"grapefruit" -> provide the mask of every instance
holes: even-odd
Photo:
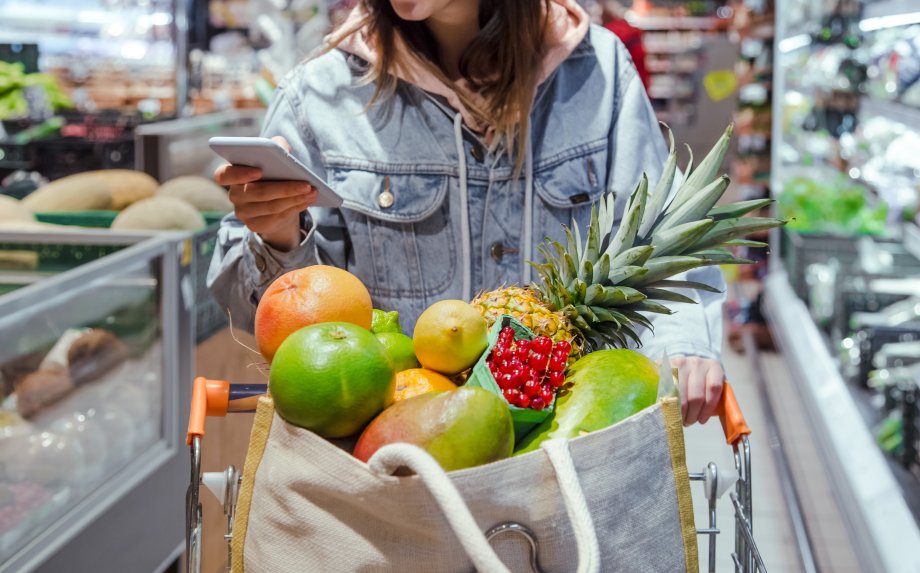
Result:
[[[397,372],[396,377],[395,400],[398,402],[427,392],[453,390],[458,387],[446,377],[436,372],[422,368],[413,368]]]
[[[394,400],[395,375],[385,348],[370,331],[350,323],[328,322],[305,327],[292,334],[279,346],[270,370],[269,390],[278,414],[288,422],[328,438],[346,437],[356,433]]]
[[[405,334],[394,332],[375,333],[376,337],[385,347],[393,365],[394,371],[398,372],[412,368],[418,368],[420,365],[414,353],[412,339]]]
[[[427,308],[420,316],[416,324],[413,339],[413,345],[416,356],[423,367],[448,375],[457,374],[473,366],[488,346],[488,323],[475,307],[461,300],[444,300],[435,303]]]
[[[348,322],[369,330],[371,325],[373,309],[369,292],[357,277],[346,271],[335,267],[323,265],[314,265],[286,273],[274,281],[264,293],[258,305],[255,316],[254,333],[260,352],[270,363],[278,348],[290,334],[306,326],[326,322]]]

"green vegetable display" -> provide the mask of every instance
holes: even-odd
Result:
[[[877,205],[871,205],[868,200],[869,193],[867,189],[843,177],[830,181],[820,181],[804,177],[797,177],[787,182],[778,200],[778,204],[781,218],[790,220],[787,224],[789,229],[802,232],[825,232],[878,235],[884,233],[887,214],[887,204],[880,200]]]
[[[6,119],[22,117],[28,114],[28,104],[25,94],[25,88],[40,86],[45,92],[49,103],[53,110],[72,107],[72,102],[63,92],[58,85],[56,78],[50,74],[42,73],[26,74],[22,62],[10,63],[0,61],[0,119]]]

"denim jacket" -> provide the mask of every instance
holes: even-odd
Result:
[[[268,284],[286,271],[318,263],[346,268],[367,286],[376,308],[400,311],[401,323],[409,335],[420,312],[438,299],[470,299],[480,292],[514,284],[528,284],[534,279],[527,261],[540,259],[535,247],[545,238],[563,239],[562,224],[587,226],[591,204],[607,192],[615,192],[618,220],[643,171],[656,182],[668,154],[655,116],[626,49],[610,32],[593,26],[586,38],[537,90],[531,117],[531,130],[523,172],[515,178],[513,159],[500,151],[492,152],[443,100],[403,81],[386,101],[369,106],[375,87],[361,81],[365,63],[337,49],[297,66],[279,86],[264,123],[264,136],[285,136],[294,154],[345,198],[342,209],[310,208],[302,218],[304,239],[300,247],[285,253],[271,248],[231,214],[223,221],[208,278],[210,288],[220,303],[232,310],[235,325],[252,328],[255,307]],[[686,290],[699,304],[672,303],[673,316],[651,315],[656,331],[643,333],[643,352],[656,359],[663,352],[719,358],[722,340],[721,313],[722,295]],[[689,278],[725,290],[719,268],[709,267],[689,272]]]

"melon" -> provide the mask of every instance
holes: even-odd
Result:
[[[118,169],[89,171],[68,176],[54,181],[40,188],[23,199],[23,205],[35,212],[85,211],[90,210],[120,210],[141,199],[152,196],[158,185],[157,181],[146,173],[130,170]]]
[[[226,190],[212,180],[197,176],[180,176],[163,183],[156,191],[156,196],[163,196],[179,198],[189,203],[200,211],[227,213],[233,210],[233,205],[229,199]]]
[[[155,196],[134,203],[119,214],[114,220],[111,226],[112,230],[196,230],[204,228],[206,223],[202,215],[191,205],[183,200],[171,197],[163,197]]]
[[[21,204],[20,201],[8,196],[0,195],[0,221],[34,221],[35,218],[32,212]]]

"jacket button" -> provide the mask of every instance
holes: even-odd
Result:
[[[490,246],[490,253],[491,257],[495,262],[499,262],[503,258],[504,254],[514,254],[519,252],[518,249],[507,247],[497,241]]]
[[[394,204],[395,200],[394,196],[389,190],[385,190],[378,195],[377,201],[379,206],[384,209],[390,208]]]
[[[474,144],[471,149],[471,154],[476,161],[480,163],[484,162],[485,156],[485,152],[483,147],[478,144]]]

